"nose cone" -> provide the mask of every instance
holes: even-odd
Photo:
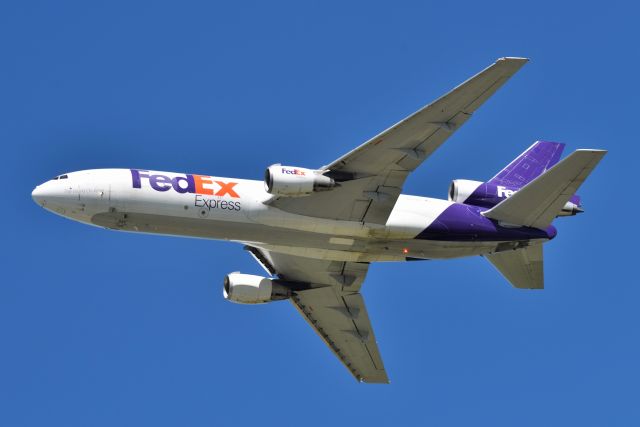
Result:
[[[43,188],[42,186],[36,186],[34,190],[32,191],[31,196],[35,203],[41,206],[45,206],[46,204],[45,194],[46,192]]]
[[[65,193],[65,188],[58,183],[49,181],[36,187],[32,192],[32,197],[35,203],[44,208],[59,214],[64,214],[69,203],[72,199],[69,194]]]

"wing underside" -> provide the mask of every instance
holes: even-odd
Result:
[[[370,383],[389,383],[379,351],[363,298],[359,291],[368,269],[368,263],[341,262],[320,260],[276,253],[253,247],[247,248],[269,270],[277,274],[279,278],[285,281],[307,284],[304,290],[294,291],[290,301],[337,357],[358,381]]]
[[[370,323],[364,301],[360,293],[351,293],[345,294],[338,292],[333,287],[325,287],[298,292],[291,299],[293,304],[332,351],[357,380],[369,383],[385,383],[389,382]]]

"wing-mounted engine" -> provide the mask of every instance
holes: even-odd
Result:
[[[325,171],[308,169],[296,167],[276,165],[271,165],[265,172],[265,190],[272,195],[288,197],[300,197],[309,195],[315,192],[330,190],[338,185],[333,178],[323,175]]]
[[[277,281],[267,278],[259,276],[237,273],[230,273],[225,277],[223,291],[224,298],[235,303],[246,304],[258,304],[287,299],[291,296],[291,290]]]

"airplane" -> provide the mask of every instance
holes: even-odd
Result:
[[[266,270],[266,277],[232,272],[223,280],[223,297],[240,304],[258,304],[288,299],[353,376],[362,383],[385,383],[389,381],[360,289],[372,262],[447,259],[480,255],[487,259],[517,289],[543,289],[543,245],[558,234],[552,223],[558,216],[573,216],[583,211],[577,190],[605,154],[607,150],[579,149],[560,161],[565,144],[539,140],[486,182],[456,179],[450,185],[447,200],[400,194],[406,178],[473,115],[475,111],[527,62],[526,58],[504,57],[438,99],[325,166],[315,169],[277,164],[267,167],[263,181],[136,169],[99,169],[65,173],[39,185],[31,192],[35,203],[54,213],[86,224],[122,231],[226,240],[243,244],[247,252]]]

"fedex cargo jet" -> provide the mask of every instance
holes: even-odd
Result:
[[[564,144],[539,140],[488,181],[453,180],[447,200],[400,194],[406,178],[474,114],[476,110],[528,61],[523,58],[502,58],[440,98],[327,165],[314,169],[276,164],[267,168],[263,181],[136,169],[105,169],[65,173],[34,188],[32,196],[36,203],[55,213],[77,221],[114,230],[217,239],[241,243],[268,274],[264,277],[233,272],[224,277],[223,294],[227,300],[244,304],[256,304],[288,299],[357,380],[370,383],[389,382],[360,289],[371,262],[454,258],[481,255],[494,265],[516,289],[543,289],[543,244],[556,236],[554,218],[582,213],[580,198],[574,194],[605,154],[605,150],[579,149],[560,161]]]

